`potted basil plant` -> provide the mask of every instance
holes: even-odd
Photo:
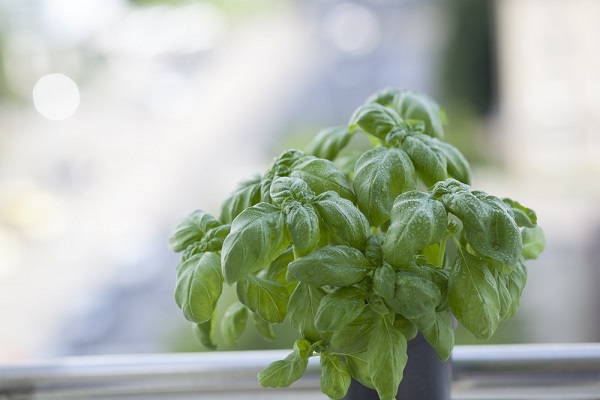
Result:
[[[300,333],[289,356],[268,366],[257,375],[260,384],[267,387],[287,387],[303,375],[310,357],[320,356],[322,392],[333,399],[345,398],[352,379],[387,400],[396,397],[407,361],[407,344],[419,334],[436,351],[440,361],[448,360],[454,345],[453,317],[478,339],[489,339],[500,322],[515,315],[527,277],[526,259],[536,258],[544,248],[544,234],[537,224],[535,212],[516,201],[472,189],[470,165],[457,149],[443,140],[444,111],[424,94],[404,90],[386,89],[371,96],[351,117],[349,125],[322,130],[304,151],[289,150],[277,157],[265,173],[242,182],[223,203],[218,219],[198,209],[176,224],[169,241],[172,251],[183,252],[177,271],[175,298],[186,319],[192,322],[203,345],[215,349],[213,333],[219,319],[222,339],[235,344],[249,320],[266,339],[273,336],[272,325],[287,322]],[[234,287],[238,300],[219,316],[215,310],[225,284]],[[356,135],[367,135],[373,147],[358,153],[344,150]]]

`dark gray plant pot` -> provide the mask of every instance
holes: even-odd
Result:
[[[439,361],[437,353],[427,342],[424,338],[420,332],[415,338],[408,343],[408,360],[396,399],[405,400],[450,400],[450,389],[452,374],[451,360],[444,362]],[[380,400],[376,391],[366,387],[353,379],[350,387],[344,400]]]

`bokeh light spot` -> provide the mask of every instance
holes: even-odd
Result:
[[[45,117],[51,120],[65,120],[72,116],[79,106],[80,100],[79,90],[75,82],[65,75],[59,73],[47,74],[38,80],[33,90],[33,99],[36,110]]]

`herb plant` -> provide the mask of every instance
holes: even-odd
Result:
[[[426,95],[409,91],[386,89],[370,97],[353,115],[348,126],[325,129],[318,134],[305,151],[289,150],[277,157],[265,173],[242,182],[223,203],[218,220],[204,211],[196,210],[177,224],[168,242],[173,251],[183,253],[177,269],[176,301],[206,347],[216,349],[213,337],[217,320],[216,306],[225,284],[235,287],[238,299],[220,318],[222,339],[234,344],[250,321],[265,338],[274,338],[272,325],[288,321],[300,334],[287,358],[273,363],[257,374],[260,384],[267,387],[287,387],[303,375],[310,357],[320,355],[322,392],[332,398],[343,398],[352,378],[377,391],[381,399],[394,399],[407,361],[407,342],[420,331],[443,361],[448,359],[454,345],[453,316],[478,339],[489,339],[500,322],[515,315],[527,277],[526,260],[538,257],[544,246],[543,232],[537,225],[535,212],[515,201],[471,189],[471,169],[460,151],[443,140],[444,112]],[[358,153],[344,150],[356,135],[367,135],[373,147]]]

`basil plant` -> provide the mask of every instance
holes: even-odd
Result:
[[[218,219],[199,209],[183,219],[175,227],[169,242],[173,251],[183,253],[177,269],[175,300],[205,346],[215,349],[214,330],[219,319],[222,340],[234,344],[249,323],[265,338],[273,338],[273,325],[288,321],[300,334],[287,358],[268,365],[257,377],[264,387],[287,387],[304,374],[309,357],[320,356],[322,392],[333,399],[343,398],[352,378],[377,391],[381,399],[394,399],[407,361],[407,343],[420,331],[442,360],[448,360],[454,345],[453,317],[478,339],[489,339],[500,322],[515,315],[527,277],[526,260],[536,258],[544,248],[544,237],[534,211],[511,199],[499,197],[471,188],[471,168],[458,149],[443,141],[444,112],[430,97],[410,91],[386,89],[370,97],[352,116],[348,125],[320,131],[305,151],[289,150],[277,157],[265,173],[241,182],[223,203]],[[222,315],[216,316],[216,307],[225,284],[234,287],[238,298]],[[356,135],[367,135],[373,147],[359,154],[345,149]]]

